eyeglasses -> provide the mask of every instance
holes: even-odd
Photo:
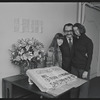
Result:
[[[72,32],[72,30],[65,30],[65,32]]]

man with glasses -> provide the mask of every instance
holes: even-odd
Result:
[[[71,70],[71,62],[73,55],[74,52],[73,47],[74,43],[76,39],[74,38],[73,37],[73,29],[72,31],[73,24],[69,23],[67,24],[65,24],[63,30],[64,38],[63,43],[60,47],[60,49],[62,53],[62,68],[67,71],[70,72]]]
[[[62,55],[62,68],[70,73],[71,73],[71,64],[74,52],[74,50],[73,46],[76,40],[77,39],[73,37],[73,29],[72,31],[73,24],[69,23],[67,24],[65,24],[63,28],[63,32],[64,38],[63,39],[63,43],[60,47],[60,48]],[[70,91],[65,95],[64,96],[63,98],[70,98]]]

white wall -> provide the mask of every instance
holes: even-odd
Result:
[[[56,34],[58,32],[62,32],[62,27],[63,29],[64,24],[69,23],[67,22],[75,23],[77,19],[77,3],[66,3],[68,2],[62,3],[36,3],[36,2],[31,3],[33,2],[29,3],[0,3],[0,97],[2,97],[2,78],[10,76],[19,74],[19,67],[15,67],[15,66],[11,64],[10,59],[10,57],[8,49],[10,49],[12,44],[16,42],[18,39],[30,37],[34,37],[44,43],[45,47],[46,50],[48,47],[55,33]],[[14,32],[14,19],[17,18],[24,18],[32,20],[42,20],[43,22],[43,32],[42,34],[30,33],[19,33]]]

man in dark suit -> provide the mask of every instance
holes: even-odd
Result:
[[[63,44],[60,46],[60,49],[62,53],[62,68],[67,71],[70,72],[71,70],[71,62],[73,55],[74,50],[73,52],[73,47],[75,40],[75,38],[73,36],[73,29],[72,31],[73,24],[69,23],[67,24],[65,24],[63,30],[64,34],[63,32],[64,36]]]
[[[63,28],[63,34],[64,36],[63,43],[60,47],[60,48],[62,55],[62,68],[70,73],[71,73],[71,64],[74,52],[74,47],[73,47],[76,40],[77,39],[73,37],[73,29],[72,31],[73,24],[69,23],[67,24],[65,24]],[[68,93],[64,95],[63,98],[70,98],[70,92],[71,91],[67,92]]]

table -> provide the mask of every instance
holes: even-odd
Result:
[[[69,85],[69,89],[63,93],[57,96],[54,96],[49,94],[45,92],[41,92],[37,86],[35,84],[31,85],[28,83],[28,77],[24,75],[15,75],[13,76],[7,77],[2,79],[2,97],[5,98],[57,98],[64,97],[64,94],[65,96],[67,92],[68,94],[68,90],[69,92],[72,88],[76,88],[80,86],[86,82],[86,81],[82,79],[78,79],[78,80]]]

